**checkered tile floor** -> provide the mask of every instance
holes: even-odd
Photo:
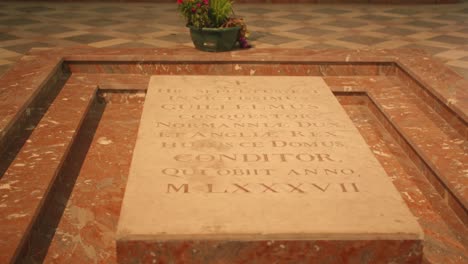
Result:
[[[468,79],[468,1],[462,3],[450,5],[387,6],[383,5],[309,5],[293,4],[285,5],[263,4],[239,4],[235,6],[237,15],[245,17],[251,32],[251,42],[257,47],[274,47],[324,49],[398,48],[402,47],[419,48],[425,50]],[[22,3],[0,2],[0,76],[4,73],[15,61],[33,47],[58,47],[85,45],[96,47],[172,47],[180,45],[193,47],[183,21],[176,11],[175,0],[173,4],[141,3],[37,3],[30,2]]]

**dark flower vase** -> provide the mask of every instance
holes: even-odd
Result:
[[[216,52],[229,51],[235,48],[236,43],[239,35],[240,27],[216,28],[204,28],[200,29],[189,26],[190,30],[190,34],[193,42],[196,48],[203,51],[212,52]]]

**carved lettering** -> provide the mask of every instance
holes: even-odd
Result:
[[[270,191],[274,193],[279,193],[274,189],[273,188],[276,184],[267,185],[263,183],[259,184],[264,187],[264,188],[263,192],[267,192]]]
[[[240,190],[246,193],[250,193],[250,192],[246,187],[250,184],[242,184],[244,185],[236,184],[232,184],[236,187],[238,188],[232,192],[235,193]]]
[[[341,176],[339,175],[345,176],[354,175],[355,173],[356,172],[352,169],[346,168],[341,169],[337,168],[319,168],[321,169],[315,168],[307,168],[303,169],[290,169],[287,174],[288,176],[309,175],[313,175],[318,176],[316,175],[337,176]]]
[[[349,192],[359,192],[359,190],[356,184],[354,183],[347,184],[343,183],[340,184],[340,185],[343,192],[348,192],[349,189],[348,188],[350,185],[352,188],[353,189]]]
[[[183,184],[178,187],[177,187],[173,184],[168,184],[167,187],[167,193],[171,193],[171,188],[174,192],[178,192],[177,193],[183,189],[183,193],[189,193],[189,185],[187,184]]]
[[[301,153],[297,154],[287,153],[276,153],[272,154],[264,153],[259,154],[253,153],[244,153],[242,154],[178,154],[173,157],[175,161],[182,162],[211,162],[216,161],[227,162],[231,161],[246,162],[248,163],[253,162],[288,162],[292,161],[309,162],[324,162],[326,161],[333,162],[337,161],[331,157],[331,154],[321,153]]]
[[[213,190],[213,184],[207,184],[208,193],[227,193],[227,190],[226,190],[223,192],[217,192]]]
[[[194,114],[188,113],[184,113],[177,116],[180,119],[206,120],[211,120],[215,121],[220,120],[236,121],[245,120],[258,120],[263,119],[268,121],[272,119],[292,120],[305,119],[311,119],[314,117],[309,114],[286,114],[264,113],[219,113],[221,114],[215,113]]]
[[[292,184],[287,184],[290,188],[291,186],[291,191],[289,192],[294,192],[296,191],[300,193],[306,193],[301,189],[299,188],[303,185],[301,184],[303,183],[299,184],[295,186]]]
[[[344,145],[342,142],[338,141],[323,141],[307,142],[303,142],[278,140],[274,140],[272,141],[271,142],[271,146],[275,148],[290,147],[306,147],[310,148],[325,147],[331,147],[329,148],[336,147],[343,147]]]
[[[254,193],[259,194],[277,194],[281,193],[286,194],[294,194],[292,193],[301,194],[326,194],[324,193],[347,194],[356,193],[360,192],[357,183],[318,183],[310,182],[288,183],[243,183],[236,182],[228,184],[215,184],[211,183],[203,185],[198,185],[190,186],[192,193],[196,192],[210,194],[250,194]],[[168,184],[166,194],[174,194],[189,193],[189,183],[183,184],[178,187],[174,184]]]
[[[215,122],[208,123],[185,123],[163,122],[156,122],[155,125],[158,128],[171,128],[180,129],[185,128],[189,129],[194,128],[211,128],[215,129],[230,128],[278,128],[289,127],[289,125],[285,123],[277,123],[259,122],[241,123],[237,122],[229,123],[213,123]]]
[[[274,171],[274,169],[263,168],[261,169],[231,168],[223,168],[219,169],[211,168],[195,168],[197,169],[189,168],[164,168],[160,170],[164,175],[172,177],[177,177],[182,178],[188,176],[271,176]]]
[[[324,187],[322,187],[314,183],[311,184],[311,185],[321,191],[324,192],[327,190],[330,185],[331,184],[328,184]]]

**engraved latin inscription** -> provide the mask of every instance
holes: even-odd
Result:
[[[156,148],[166,152],[163,159],[168,159],[171,166],[160,167],[158,177],[162,177],[163,186],[155,186],[157,191],[170,195],[191,194],[195,193],[235,195],[250,194],[297,194],[360,193],[360,170],[343,165],[342,153],[346,151],[347,143],[343,134],[347,133],[347,126],[343,122],[327,116],[326,106],[317,102],[321,92],[313,87],[297,84],[290,86],[271,88],[241,87],[235,79],[230,81],[217,79],[217,84],[209,87],[187,87],[187,89],[156,89],[158,102],[156,106],[158,113],[152,121],[152,136],[157,143]]]

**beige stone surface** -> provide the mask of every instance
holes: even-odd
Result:
[[[206,76],[153,76],[150,82],[118,226],[118,240],[224,239],[256,240],[271,239],[334,239],[338,240],[365,239],[422,239],[422,232],[416,220],[411,214],[399,194],[355,127],[322,79],[318,77]]]

